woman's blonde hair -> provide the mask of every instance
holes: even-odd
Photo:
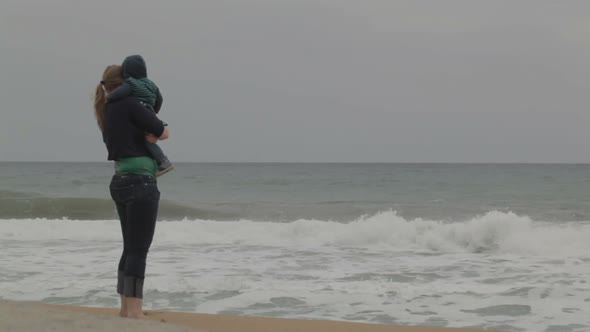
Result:
[[[122,67],[119,65],[109,65],[105,70],[103,74],[101,82],[97,85],[95,94],[94,103],[94,111],[98,126],[102,132],[103,128],[103,119],[106,108],[106,97],[107,93],[112,91],[118,87],[123,83],[122,71]]]

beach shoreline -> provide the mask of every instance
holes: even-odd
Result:
[[[201,331],[216,332],[273,332],[277,331],[286,332],[304,331],[309,332],[416,332],[473,332],[492,331],[479,329],[463,328],[452,328],[417,326],[401,326],[339,321],[335,321],[311,319],[295,319],[191,313],[153,310],[146,311],[147,319],[138,321],[118,317],[118,308],[104,308],[31,302],[0,300],[0,330],[8,332],[27,331],[40,331],[57,330],[65,332],[84,331],[89,332],[123,330],[132,332],[139,331],[150,332],[154,331],[177,332]]]

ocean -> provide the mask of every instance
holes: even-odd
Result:
[[[532,164],[418,164],[178,163],[175,170],[158,180],[162,197],[159,221],[149,257],[145,287],[145,308],[179,311],[298,318],[314,318],[391,324],[489,328],[507,331],[556,332],[590,331],[590,182],[590,165]],[[95,306],[116,306],[119,298],[115,292],[116,267],[121,250],[121,237],[114,207],[108,193],[108,183],[113,172],[112,163],[6,163],[0,165],[0,298]]]

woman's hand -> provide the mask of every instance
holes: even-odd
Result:
[[[169,131],[168,127],[165,127],[163,132],[159,138],[157,139],[160,140],[164,140],[169,138]]]
[[[169,136],[169,131],[167,127],[165,127],[160,137],[158,137],[152,134],[146,134],[145,137],[148,142],[152,143],[156,143],[160,140],[164,140],[168,138]]]
[[[157,143],[158,141],[158,137],[154,136],[156,135],[151,134],[147,134],[146,136],[145,134],[146,141],[150,142],[151,143]]]

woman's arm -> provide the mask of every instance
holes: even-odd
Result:
[[[127,107],[132,121],[137,128],[143,131],[153,135],[159,138],[165,135],[166,139],[169,134],[161,120],[159,120],[155,114],[147,109],[142,105],[138,102],[132,99],[129,99],[124,107]]]
[[[168,127],[165,127],[164,131],[160,136],[159,138],[152,134],[150,134],[146,135],[146,140],[151,143],[157,143],[159,139],[160,140],[164,140],[169,138],[169,131]]]

